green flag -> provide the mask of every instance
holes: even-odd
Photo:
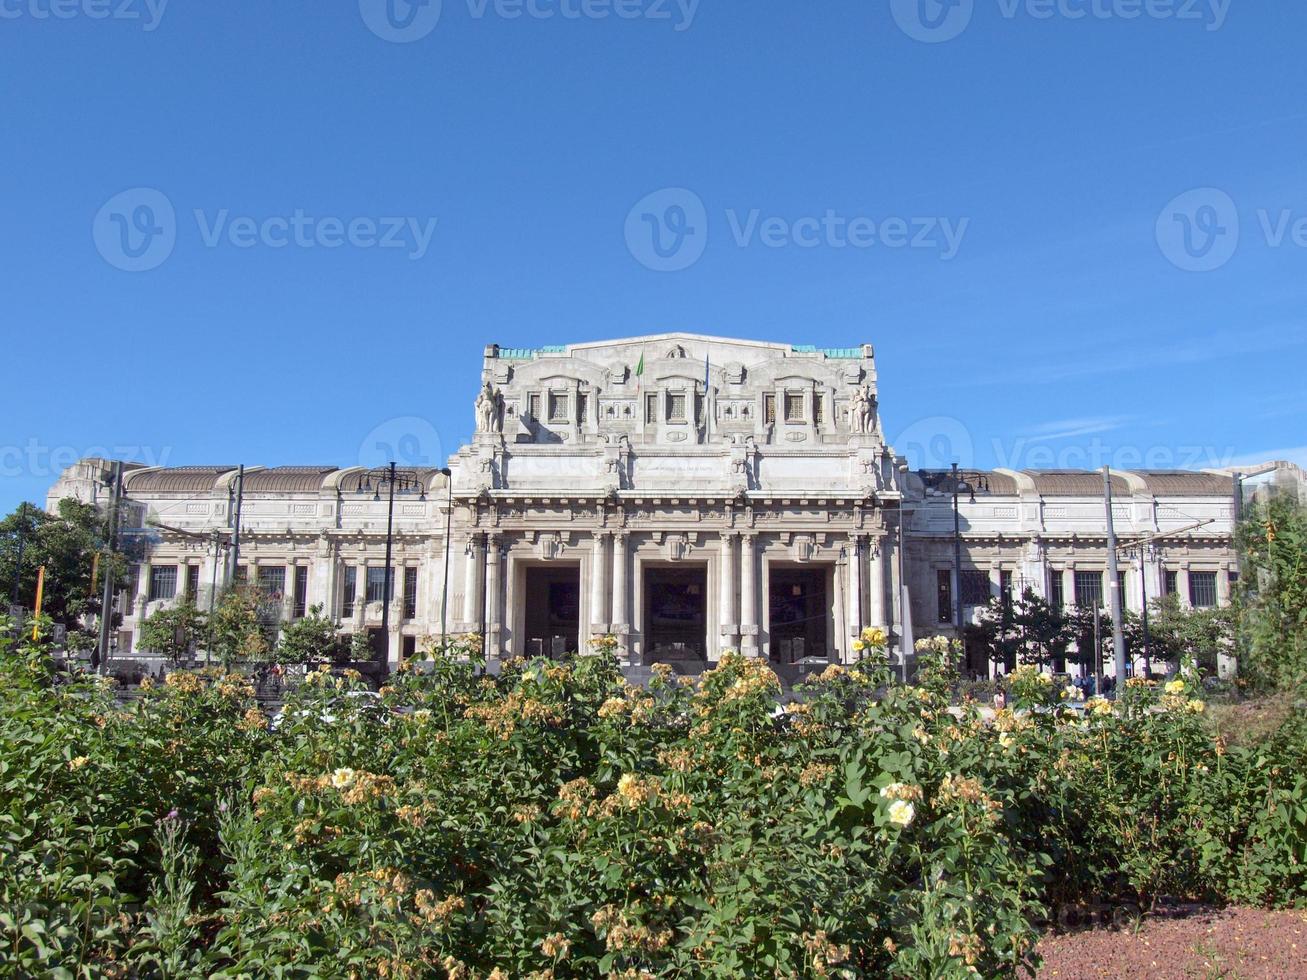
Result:
[[[634,373],[637,381],[637,390],[639,390],[641,377],[644,372],[644,356],[642,352]]]

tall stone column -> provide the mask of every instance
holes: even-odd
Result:
[[[741,578],[741,650],[746,656],[759,656],[759,628],[757,612],[757,550],[756,533],[749,532],[742,535]]]
[[[719,603],[720,642],[723,648],[737,648],[739,641],[739,627],[735,607],[735,598],[737,586],[737,578],[735,566],[735,534],[723,533],[720,540],[721,549]],[[709,659],[713,661],[716,651],[709,651]]]
[[[620,531],[613,534],[613,559],[612,630],[618,638],[619,644],[618,652],[623,661],[629,661],[629,640],[630,626],[627,603],[628,597],[628,546],[629,536],[627,532]]]
[[[847,616],[848,630],[851,637],[857,637],[866,623],[865,612],[862,603],[863,578],[862,569],[864,559],[862,554],[863,540],[861,535],[854,534],[849,537],[848,552],[848,588],[847,592],[848,606]],[[852,652],[850,648],[846,653]]]
[[[481,543],[479,535],[474,533],[470,536],[465,548],[463,620],[465,629],[469,632],[477,633],[481,632],[480,615],[480,587],[481,583],[480,564]]]
[[[285,580],[282,601],[282,617],[285,622],[291,622],[294,617],[294,598],[297,566],[292,562],[288,562],[285,567]]]
[[[137,594],[134,598],[136,609],[136,614],[138,621],[145,618],[149,598],[152,575],[152,562],[147,560],[141,564],[137,587]]]
[[[607,608],[608,585],[606,571],[606,544],[607,532],[595,531],[592,540],[592,550],[590,574],[590,612],[591,634],[595,636],[604,635],[608,630]]]
[[[368,562],[362,557],[356,565],[354,613],[354,617],[357,629],[361,632],[366,621]]]
[[[486,657],[498,659],[501,655],[502,649],[503,616],[501,600],[502,588],[501,536],[492,534],[488,539],[485,559],[487,567],[486,578],[486,618],[488,634],[486,641]]]
[[[886,617],[885,598],[886,590],[886,559],[883,538],[873,537],[869,544],[869,557],[870,563],[869,586],[870,600],[867,612],[867,624],[873,626],[888,630],[889,623]]]

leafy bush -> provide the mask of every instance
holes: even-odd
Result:
[[[55,689],[40,669],[8,663],[0,722],[3,749],[0,960],[11,972],[138,972],[149,975],[431,977],[692,976],[1012,976],[1033,963],[1033,940],[1060,902],[1149,901],[1160,895],[1273,904],[1307,903],[1307,732],[1299,714],[1257,748],[1230,747],[1207,730],[1200,693],[1187,676],[1164,687],[1134,682],[1116,704],[1094,699],[1081,711],[1057,706],[1058,687],[1030,679],[1029,709],[982,713],[976,705],[949,706],[955,648],[946,642],[923,650],[925,685],[893,686],[880,645],[855,666],[830,666],[783,712],[776,707],[777,680],[764,663],[731,653],[695,683],[659,667],[647,689],[627,686],[607,649],[563,662],[512,662],[499,677],[485,676],[478,651],[451,644],[425,673],[403,668],[378,697],[365,695],[357,675],[313,672],[269,731],[238,679],[180,675],[124,710],[90,684]]]

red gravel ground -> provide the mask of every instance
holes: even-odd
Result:
[[[1150,916],[1133,925],[1119,929],[1103,928],[1048,936],[1038,945],[1045,964],[1037,980],[1079,980],[1083,978],[1155,978],[1159,980],[1217,980],[1304,980],[1307,976],[1307,911],[1272,912],[1246,909],[1176,911]]]

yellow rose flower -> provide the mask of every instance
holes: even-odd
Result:
[[[1179,679],[1175,679],[1166,683],[1165,690],[1166,694],[1177,695],[1183,693],[1185,689],[1185,682]]]

